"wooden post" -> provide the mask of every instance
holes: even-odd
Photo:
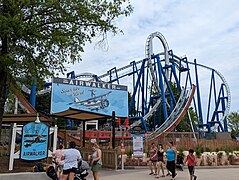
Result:
[[[83,136],[82,140],[83,142],[82,143],[84,148],[85,146],[85,121],[83,121]]]
[[[66,133],[67,127],[67,123],[65,118],[65,126],[64,139],[64,147],[67,148],[67,139],[66,141],[67,135],[67,131]]]
[[[112,111],[112,132],[113,130],[112,135],[112,148],[115,149],[115,111]]]

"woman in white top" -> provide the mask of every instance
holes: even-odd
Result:
[[[69,149],[66,149],[63,154],[62,159],[63,161],[64,159],[63,174],[62,179],[65,180],[69,179],[67,180],[74,180],[75,173],[78,167],[78,162],[82,160],[82,157],[80,153],[77,149],[75,149],[76,144],[73,141],[69,143]]]

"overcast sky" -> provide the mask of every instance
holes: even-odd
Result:
[[[124,34],[120,34],[113,36],[109,34],[107,48],[103,49],[99,48],[95,48],[95,44],[87,45],[85,51],[82,55],[83,61],[77,64],[73,68],[77,74],[89,72],[99,75],[105,73],[110,69],[114,67],[119,68],[128,64],[133,60],[139,60],[145,58],[145,43],[148,36],[152,33],[157,31],[162,33],[169,44],[169,48],[173,50],[174,54],[181,56],[187,56],[191,62],[196,58],[198,63],[214,68],[223,74],[229,85],[231,92],[232,100],[231,111],[235,111],[239,110],[239,95],[238,91],[239,87],[238,79],[239,75],[239,13],[238,9],[239,5],[239,0],[148,0],[131,0],[134,10],[133,14],[129,17],[121,17],[115,22],[117,26],[124,31]],[[208,83],[210,82],[208,78]]]

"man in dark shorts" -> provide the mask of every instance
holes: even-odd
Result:
[[[65,180],[74,180],[75,173],[78,167],[78,162],[82,160],[82,157],[80,153],[77,149],[75,149],[76,144],[73,141],[69,143],[69,149],[66,149],[63,154],[62,159],[64,159],[63,174],[62,179]]]

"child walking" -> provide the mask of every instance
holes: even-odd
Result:
[[[193,155],[194,151],[193,149],[189,149],[189,155],[188,153],[187,157],[185,161],[185,165],[187,163],[188,168],[190,176],[190,180],[195,180],[198,178],[196,177],[198,176],[194,175],[196,162],[195,160],[196,160],[194,153]]]

